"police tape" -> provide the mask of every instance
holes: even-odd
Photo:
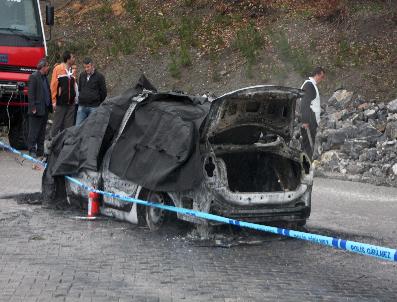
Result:
[[[132,203],[153,207],[185,215],[232,225],[256,230],[280,235],[307,241],[311,242],[368,256],[379,258],[385,260],[397,262],[397,250],[389,248],[331,237],[315,234],[275,227],[263,225],[241,221],[199,211],[176,207],[138,199],[122,195],[99,190],[89,186],[69,176],[64,177],[89,192],[94,192],[102,195]],[[44,163],[13,148],[5,144],[0,141],[0,146],[36,163],[40,164],[45,167],[45,163]]]
[[[33,157],[28,155],[28,154],[23,153],[16,149],[15,149],[8,145],[4,143],[0,140],[0,147],[1,147],[21,156],[23,158],[32,161],[32,162],[40,165],[44,167],[45,169],[46,165],[46,164],[39,160]]]

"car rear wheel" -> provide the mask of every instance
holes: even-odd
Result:
[[[151,231],[155,231],[159,229],[164,223],[166,214],[164,210],[156,207],[146,206],[145,209],[145,219],[146,223]],[[165,205],[165,198],[164,194],[159,192],[149,191],[146,197],[148,201],[155,203],[161,204]]]

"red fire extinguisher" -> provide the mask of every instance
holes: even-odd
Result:
[[[96,217],[100,212],[100,203],[99,198],[100,194],[94,192],[90,192],[89,194],[88,211],[88,217]]]

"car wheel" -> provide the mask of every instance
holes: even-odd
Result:
[[[163,224],[165,220],[165,216],[166,216],[165,210],[159,208],[147,206],[145,208],[145,217],[146,223],[151,231],[155,231],[159,229]],[[147,195],[147,200],[154,203],[165,204],[165,195],[159,192],[149,191]]]

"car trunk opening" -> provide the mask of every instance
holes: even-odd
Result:
[[[229,187],[232,192],[266,192],[289,191],[296,190],[300,183],[301,175],[301,165],[297,162],[272,153],[261,151],[256,152],[251,152],[224,154],[218,156],[225,162]]]
[[[296,99],[301,96],[301,91],[293,88],[274,86],[253,86],[227,94],[213,101],[208,119],[203,132],[211,144],[247,144],[254,143],[266,133],[269,133],[280,136],[285,140],[291,139],[294,118],[295,114],[295,107]]]

